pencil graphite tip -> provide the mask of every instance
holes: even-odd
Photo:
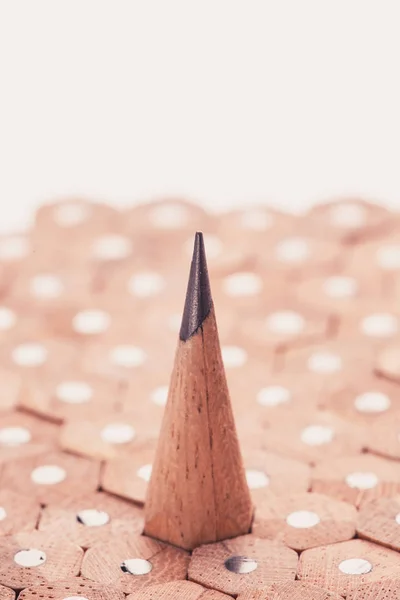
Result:
[[[194,247],[184,309],[180,332],[180,340],[187,341],[199,329],[211,310],[212,302],[208,272],[205,252],[203,236],[202,232],[196,232],[195,236]]]

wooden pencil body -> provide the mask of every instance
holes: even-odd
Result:
[[[250,529],[253,509],[243,467],[221,355],[213,307],[198,330],[186,341],[179,340],[167,404],[145,507],[146,520],[145,529],[146,534],[187,549],[192,549],[202,544],[220,540],[247,533]]]

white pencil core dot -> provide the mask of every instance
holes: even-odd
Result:
[[[253,209],[245,212],[241,215],[240,222],[241,226],[245,229],[256,231],[264,231],[272,227],[275,220],[271,213],[269,213],[263,210]]]
[[[275,248],[275,253],[276,257],[279,261],[295,265],[305,262],[310,256],[311,252],[309,244],[306,239],[299,237],[295,237],[291,238],[288,238],[279,243]]]
[[[147,482],[149,482],[151,477],[152,471],[152,464],[145,464],[138,469],[136,473],[138,477],[142,479]]]
[[[331,298],[336,299],[343,299],[353,297],[357,294],[359,286],[357,280],[351,277],[339,276],[333,276],[326,279],[323,283],[323,291],[325,295]]]
[[[6,307],[0,307],[0,331],[6,331],[10,329],[16,324],[17,318],[15,312],[10,309]]]
[[[63,381],[56,387],[55,394],[59,401],[69,404],[83,404],[89,402],[93,396],[93,390],[91,386],[85,382],[81,381]]]
[[[323,351],[319,352],[316,352],[310,355],[307,362],[307,369],[315,373],[322,374],[331,374],[340,371],[342,367],[342,358],[338,355],[328,352]]]
[[[289,514],[286,519],[286,523],[293,528],[304,529],[313,527],[320,523],[320,518],[318,514],[312,511],[300,510],[301,511],[296,511]]]
[[[18,565],[24,567],[36,567],[42,565],[46,560],[46,554],[41,550],[36,549],[32,548],[33,549],[26,549],[18,551],[14,556],[14,562]]]
[[[129,257],[132,253],[133,245],[130,239],[124,236],[115,234],[111,234],[100,237],[93,243],[92,250],[92,254],[93,258],[102,261],[122,260]]]
[[[120,567],[122,571],[130,574],[138,576],[147,574],[151,571],[153,567],[150,561],[144,559],[138,558],[130,558],[132,559],[127,559],[123,561]]]
[[[233,297],[245,297],[257,295],[261,292],[263,285],[261,277],[255,273],[247,272],[240,273],[236,273],[225,278],[223,282],[223,289],[226,294]]]
[[[48,351],[43,345],[36,343],[26,343],[16,346],[12,351],[12,355],[11,355],[13,362],[19,366],[26,367],[34,367],[43,365],[46,361],[48,357]]]
[[[347,559],[341,562],[338,567],[341,572],[348,575],[363,575],[368,573],[372,571],[373,565],[368,561],[364,559],[360,558],[353,558],[351,559]]]
[[[299,314],[293,311],[280,311],[272,313],[267,317],[266,322],[267,327],[273,334],[290,335],[296,335],[305,329],[305,319]]]
[[[400,513],[398,513],[395,517],[395,521],[399,526],[400,524]]]
[[[285,404],[291,400],[291,392],[286,388],[282,386],[277,385],[275,386],[270,386],[260,389],[257,395],[257,402],[261,405],[267,407],[273,407]]]
[[[184,227],[188,221],[188,211],[186,207],[176,204],[165,204],[167,205],[154,207],[150,214],[150,219],[153,226],[162,229],[179,229]]]
[[[109,314],[101,310],[83,310],[76,314],[73,319],[72,324],[74,331],[81,334],[90,335],[104,333],[109,327],[111,322],[111,318]]]
[[[108,443],[115,444],[123,444],[131,442],[135,438],[136,434],[135,429],[131,425],[124,423],[112,423],[102,428],[100,435],[103,441]]]
[[[334,437],[334,429],[331,427],[319,425],[312,425],[303,429],[300,435],[301,441],[306,444],[310,446],[318,446],[326,444],[331,443]]]
[[[355,204],[346,204],[332,207],[330,213],[331,223],[337,227],[350,228],[359,228],[365,225],[367,214],[366,209],[362,206]]]
[[[30,293],[37,298],[50,300],[58,297],[62,294],[64,290],[64,286],[60,278],[54,275],[50,274],[44,275],[38,275],[32,278],[30,285]]]
[[[256,560],[243,556],[232,556],[225,561],[225,568],[228,570],[237,574],[245,574],[250,573],[254,571],[258,568],[258,564]]]
[[[353,472],[347,475],[345,479],[346,483],[350,488],[362,490],[372,489],[372,488],[376,487],[379,482],[379,480],[376,474],[372,472],[360,472]]]
[[[32,437],[30,431],[24,427],[15,426],[11,427],[5,427],[0,429],[0,446],[15,447],[25,444],[31,441]]]
[[[128,368],[132,368],[137,367],[141,365],[145,362],[146,358],[146,354],[142,348],[136,346],[126,345],[118,345],[113,348],[110,352],[110,361],[115,365],[119,367]]]
[[[243,366],[247,361],[247,355],[246,351],[242,348],[235,346],[223,346],[221,349],[223,361],[226,368],[238,368]]]
[[[97,527],[102,526],[106,524],[111,520],[107,512],[94,509],[85,509],[77,512],[77,518],[78,522],[86,526],[91,527]]]
[[[390,244],[392,245],[386,245],[379,248],[376,253],[376,261],[378,264],[378,266],[385,270],[396,270],[400,269],[400,245]]]
[[[169,387],[166,385],[162,386],[160,386],[154,389],[151,394],[151,400],[158,406],[163,407],[166,405],[168,396]]]
[[[263,488],[269,486],[270,480],[266,473],[262,471],[254,469],[246,469],[245,473],[246,477],[247,483],[250,489],[258,489]]]
[[[68,228],[73,227],[79,225],[83,223],[89,218],[91,210],[89,206],[83,204],[75,203],[67,203],[54,208],[53,214],[53,218],[57,225]]]
[[[134,274],[128,281],[128,291],[133,295],[139,298],[147,298],[158,294],[165,288],[165,281],[163,277],[157,273],[149,272]]]
[[[5,507],[0,506],[0,521],[2,521],[7,517],[7,513],[5,509],[3,508]]]
[[[380,413],[386,411],[390,408],[391,404],[391,400],[386,394],[379,392],[367,392],[357,396],[354,403],[356,410],[362,413]]]
[[[35,468],[31,473],[31,478],[34,483],[41,485],[54,485],[60,483],[65,480],[67,474],[64,468],[60,467],[57,465],[44,465]]]
[[[0,259],[7,262],[9,261],[20,260],[28,256],[30,252],[30,244],[27,238],[22,236],[11,236],[4,238],[0,239]]]
[[[363,319],[360,327],[363,334],[370,337],[387,338],[397,334],[399,329],[399,322],[397,316],[389,313],[376,313],[368,316]]]

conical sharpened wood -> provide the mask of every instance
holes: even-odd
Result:
[[[211,296],[202,234],[197,232],[179,341],[169,390],[169,394],[145,505],[145,534],[189,550],[202,544],[226,539],[248,533],[251,526],[253,508],[246,480],[234,422],[221,353],[214,310]]]

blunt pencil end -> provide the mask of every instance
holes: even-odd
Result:
[[[210,312],[212,305],[212,300],[206,259],[203,236],[202,232],[196,232],[194,244],[194,248],[189,278],[183,315],[180,332],[180,339],[185,342],[196,333]]]

